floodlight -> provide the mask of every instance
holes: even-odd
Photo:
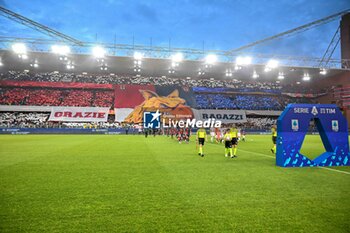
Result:
[[[134,55],[134,59],[137,60],[142,60],[142,59],[144,55],[144,54],[139,52],[135,52]]]
[[[327,74],[327,70],[323,68],[320,70],[320,74],[322,75],[326,75]]]
[[[17,54],[25,54],[27,53],[27,49],[25,44],[21,43],[16,43],[12,45],[12,50]]]
[[[271,68],[267,67],[265,67],[264,71],[267,72],[271,71]]]
[[[305,73],[302,80],[305,81],[310,81],[311,78],[310,77],[308,73]]]
[[[279,62],[276,60],[272,59],[270,60],[269,60],[266,66],[266,68],[269,68],[270,70],[278,67]]]
[[[225,76],[228,77],[232,77],[232,72],[229,68],[227,71],[226,69]]]
[[[104,58],[106,52],[105,49],[99,46],[97,46],[93,48],[92,51],[93,55],[97,58]]]
[[[259,78],[259,76],[256,71],[254,71],[252,77],[254,79]]]
[[[211,65],[215,63],[217,60],[217,56],[214,54],[208,54],[205,59],[205,61],[206,63]]]
[[[26,60],[24,59],[28,59],[28,55],[26,54],[23,54],[19,55],[20,58]]]
[[[68,70],[76,68],[74,66],[74,65],[69,63],[69,64],[66,65],[66,67]]]
[[[68,46],[64,45],[55,45],[51,46],[51,51],[56,54],[64,56],[68,55],[70,52],[70,48]]]
[[[237,65],[237,63],[234,68],[235,70],[239,70],[243,68],[242,67]]]
[[[236,63],[238,66],[242,66],[249,65],[252,63],[252,58],[248,56],[243,57],[239,56],[236,58]]]
[[[280,80],[283,80],[284,79],[284,75],[283,72],[279,72],[278,77],[276,77]]]
[[[134,63],[135,66],[141,66],[142,62],[141,60],[135,60]]]
[[[181,53],[177,53],[172,56],[172,61],[175,63],[179,63],[183,61],[183,54]]]

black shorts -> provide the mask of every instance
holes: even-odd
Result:
[[[276,144],[276,141],[277,137],[276,136],[272,136],[273,145],[274,144]]]
[[[200,145],[204,145],[205,139],[203,138],[199,138],[198,141],[199,146]]]
[[[237,138],[232,138],[231,142],[233,146],[234,145],[237,145],[237,141],[238,143]]]
[[[225,148],[232,148],[232,141],[225,141]]]

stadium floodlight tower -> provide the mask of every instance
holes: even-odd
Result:
[[[16,43],[12,45],[12,50],[13,50],[15,54],[17,54],[19,58],[24,59],[24,60],[28,58],[27,52],[27,48],[25,44],[21,43]]]

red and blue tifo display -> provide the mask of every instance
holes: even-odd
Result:
[[[310,104],[289,104],[277,120],[277,143],[276,162],[277,166],[286,167],[303,167],[326,166],[350,166],[350,158],[348,134],[348,125],[346,119],[336,105],[328,104],[323,105],[323,104],[314,105]],[[301,154],[300,150],[309,127],[310,123],[313,119],[314,121],[326,151],[311,161],[306,155]]]

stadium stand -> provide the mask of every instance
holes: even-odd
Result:
[[[109,116],[108,122],[89,123],[73,122],[49,122],[48,120],[50,113],[16,112],[0,112],[0,127],[3,128],[19,127],[22,128],[95,128],[99,129],[112,128],[118,128],[123,126],[118,122],[114,122],[113,116]],[[247,122],[238,124],[239,128],[245,129],[256,130],[269,130],[273,124],[276,124],[277,118],[275,117],[253,116],[255,117],[247,117]]]
[[[90,90],[78,90],[58,89],[42,88],[38,89],[28,88],[2,88],[0,94],[0,104],[5,105],[23,105],[46,106],[90,106],[109,107],[113,106],[113,100],[114,94],[112,91]]]
[[[146,84],[159,86],[176,85],[191,87],[224,88],[230,88],[242,92],[270,92],[291,91],[300,93],[309,92],[310,88],[304,88],[300,86],[283,85],[279,83],[273,82],[247,81],[243,81],[235,79],[228,80],[208,79],[197,79],[173,78],[164,76],[160,77],[147,77],[141,76],[119,75],[112,74],[100,75],[85,74],[63,73],[52,72],[48,73],[34,73],[26,72],[10,71],[5,73],[0,73],[0,80],[32,81],[43,82],[71,82],[86,83],[109,84],[129,84],[146,85]],[[199,89],[194,89],[195,93]]]

